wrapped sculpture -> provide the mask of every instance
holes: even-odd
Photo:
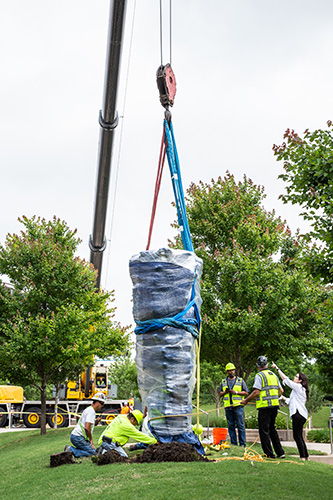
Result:
[[[198,335],[201,302],[200,291],[200,279],[202,271],[202,261],[193,252],[163,248],[156,251],[146,251],[132,257],[130,261],[130,274],[133,285],[133,313],[136,324],[136,362],[138,374],[138,383],[143,403],[148,406],[148,418],[151,428],[159,439],[164,441],[188,433],[192,434],[191,416],[187,415],[192,413],[192,398],[196,377],[196,350],[195,339]],[[168,417],[168,415],[177,415],[177,417]]]

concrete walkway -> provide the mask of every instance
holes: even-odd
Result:
[[[322,443],[306,442],[306,447],[307,445],[308,450],[314,450],[319,451],[327,455],[310,455],[309,460],[333,465],[333,455],[331,452],[331,443]],[[297,447],[295,441],[281,441],[282,446],[289,447]],[[299,455],[293,455],[296,457]]]

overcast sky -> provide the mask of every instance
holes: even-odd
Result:
[[[177,79],[177,93],[173,110],[173,122],[185,190],[191,182],[210,181],[229,170],[240,181],[245,173],[256,183],[264,186],[267,196],[264,207],[286,219],[292,230],[307,230],[297,207],[285,206],[277,199],[285,187],[277,178],[282,168],[274,159],[271,145],[281,143],[284,130],[289,127],[301,132],[308,128],[324,128],[328,119],[332,119],[332,92],[333,70],[332,60],[333,0],[239,0],[231,2],[224,0],[174,0],[172,26],[172,65]],[[0,89],[0,163],[1,167],[0,242],[4,243],[6,235],[20,230],[19,216],[39,215],[48,219],[56,215],[77,230],[82,242],[78,254],[89,261],[88,239],[92,229],[99,133],[98,114],[102,104],[109,8],[109,0],[19,0],[8,2],[1,1],[0,31],[1,70]],[[127,264],[131,256],[145,249],[162,131],[163,109],[160,104],[155,79],[156,69],[160,65],[159,0],[128,0],[121,78],[117,108],[121,119],[117,130],[113,160],[107,228],[108,247],[104,256],[102,282],[104,288],[116,290],[117,319],[124,325],[132,323],[131,286]],[[176,217],[169,173],[166,167],[163,178],[151,248],[162,248],[173,234],[170,224]],[[164,64],[169,62],[169,42],[164,39]],[[162,0],[166,11],[170,0]]]

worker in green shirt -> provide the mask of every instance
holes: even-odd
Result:
[[[153,444],[157,442],[155,438],[147,435],[135,428],[142,423],[143,417],[142,411],[134,410],[127,415],[120,414],[114,419],[110,423],[100,437],[98,443],[99,447],[97,451],[99,454],[114,449],[121,455],[125,457],[129,457],[122,447],[131,438],[136,441],[147,444]]]

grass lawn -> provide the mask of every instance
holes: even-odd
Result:
[[[323,406],[320,410],[313,414],[312,419],[312,424],[313,428],[327,428],[330,414],[330,406]],[[215,404],[207,404],[199,405],[201,409],[209,413],[210,422],[216,415]],[[254,404],[249,404],[244,407],[246,417],[247,416],[252,415],[257,415],[257,411]],[[205,426],[207,425],[207,418],[205,414],[200,413],[200,423]],[[223,404],[221,402],[220,411],[220,416],[224,418],[225,412],[223,408]],[[289,411],[289,406],[284,406],[280,408],[283,412],[288,413]],[[195,415],[193,418],[193,423],[197,422]],[[209,427],[214,427],[211,423]],[[194,408],[193,412],[197,411]]]
[[[273,500],[308,500],[317,499],[319,495],[321,500],[332,498],[333,484],[333,466],[311,462],[305,462],[289,457],[295,463],[288,463],[288,455],[286,461],[259,463],[242,462],[233,460],[205,463],[118,464],[112,464],[100,467],[87,458],[76,464],[67,465],[52,469],[49,468],[49,455],[63,450],[65,444],[69,443],[70,429],[47,430],[47,436],[39,436],[39,430],[5,433],[0,434],[0,498],[4,500],[49,499],[54,500],[103,498],[141,500],[218,500],[225,498],[236,500],[261,500],[269,498]],[[237,447],[232,447],[228,456],[243,456],[243,450]],[[223,458],[222,452],[212,452],[209,458]],[[95,443],[102,428],[97,427],[94,435]],[[261,452],[261,448],[256,444],[253,449]],[[296,449],[286,449],[287,455]]]

